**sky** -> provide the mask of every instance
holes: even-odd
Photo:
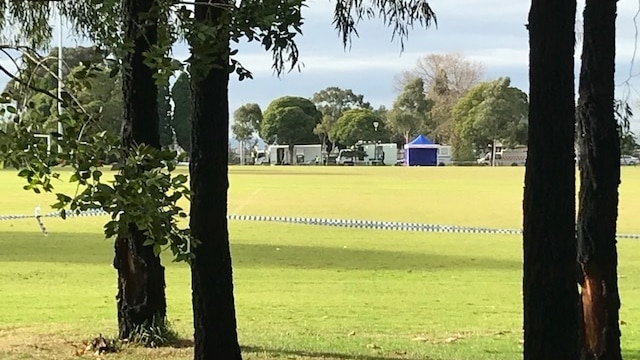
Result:
[[[275,98],[287,95],[310,97],[316,92],[331,86],[351,89],[360,94],[375,107],[382,105],[390,107],[397,93],[394,87],[394,78],[403,71],[411,70],[420,57],[433,53],[460,53],[470,59],[482,62],[486,68],[486,80],[509,76],[513,85],[528,93],[528,34],[525,28],[530,2],[521,0],[431,0],[430,4],[437,16],[438,26],[427,29],[416,27],[410,33],[403,52],[398,41],[392,41],[392,34],[379,19],[365,20],[358,25],[359,37],[354,37],[350,48],[344,49],[339,35],[332,24],[334,2],[329,0],[310,0],[303,12],[305,22],[302,28],[304,34],[298,38],[302,68],[277,77],[271,69],[271,56],[256,43],[240,44],[237,59],[254,74],[254,78],[240,82],[233,77],[230,84],[230,112],[245,103],[258,103],[263,109]],[[619,0],[618,7],[616,77],[617,97],[629,98],[634,108],[640,108],[640,65],[634,58],[637,42],[635,17],[640,8],[640,0]],[[87,44],[64,30],[63,42],[65,47]],[[188,57],[188,47],[178,43],[174,48],[174,57],[183,60]],[[635,121],[632,127],[639,133],[640,121]],[[7,78],[0,75],[0,86],[4,86]],[[578,22],[584,3],[579,1]],[[576,57],[576,73],[579,69],[579,53]],[[6,64],[5,59],[0,59],[0,63]],[[57,37],[52,42],[57,45]]]

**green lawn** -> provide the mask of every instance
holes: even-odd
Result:
[[[450,360],[519,359],[521,350],[521,240],[518,236],[421,233],[230,221],[239,333],[246,359],[352,359],[375,360],[398,359],[446,359]],[[521,223],[522,168],[394,168],[236,167],[231,169],[229,213],[387,220],[442,224],[518,228]],[[100,333],[112,335],[116,333],[115,312],[116,274],[112,267],[112,244],[101,236],[102,217],[44,220],[51,235],[44,237],[33,219],[0,222],[0,330],[0,359],[75,359],[73,345]],[[640,359],[640,241],[627,240],[619,242],[623,345],[627,359]],[[188,267],[165,260],[167,268],[167,292],[170,320],[184,338],[191,337],[190,282]],[[36,205],[42,205],[44,213],[52,198],[21,191],[20,180],[10,171],[0,171],[0,214],[31,214]],[[640,168],[623,168],[619,228],[622,233],[640,233],[640,225],[633,220],[640,211]],[[190,347],[152,350],[130,348],[103,358],[121,360],[168,358],[190,359]]]

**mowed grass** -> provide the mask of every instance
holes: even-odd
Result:
[[[521,357],[522,318],[521,291],[521,237],[500,235],[422,233],[231,221],[230,226],[239,335],[245,359],[352,359],[375,360],[398,359],[516,359]],[[512,228],[521,228],[523,179],[523,168],[443,168],[231,167],[229,213],[387,220],[442,224]],[[102,236],[103,216],[65,220],[49,218],[43,219],[51,235],[44,237],[33,219],[0,222],[0,359],[75,359],[73,345],[100,333],[112,336],[116,333],[116,274],[112,267],[113,245]],[[625,359],[640,359],[640,241],[624,240],[619,242],[619,282],[623,305],[621,312]],[[165,256],[168,310],[172,324],[186,340],[192,335],[190,276],[187,265],[173,263]],[[21,190],[21,180],[11,171],[0,171],[0,214],[31,214],[36,205],[45,206],[53,201],[49,195],[35,195]],[[640,210],[640,168],[623,168],[619,226],[621,233],[640,233],[640,225],[635,220]],[[192,347],[178,348],[150,349],[130,348],[103,358],[121,360],[168,358],[191,359]]]

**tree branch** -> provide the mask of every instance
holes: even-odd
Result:
[[[36,92],[44,94],[54,99],[63,103],[64,103],[64,101],[56,96],[56,95],[45,89],[39,88],[29,83],[23,81],[23,80],[16,76],[12,74],[2,65],[0,65],[0,71],[7,75],[8,76],[15,81],[22,85],[23,85]]]
[[[228,8],[234,8],[236,7],[232,4],[226,4],[206,1],[196,1],[192,2],[182,1],[176,1],[175,0],[174,5],[190,5],[194,6],[197,5],[210,6],[215,8],[219,8],[223,9]]]

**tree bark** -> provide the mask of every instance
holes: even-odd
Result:
[[[620,143],[617,124],[614,114],[615,29],[616,13],[616,0],[587,0],[584,12],[584,28],[582,62],[579,87],[578,120],[580,155],[580,202],[577,231],[578,237],[578,262],[582,273],[580,277],[583,332],[583,348],[582,359],[605,360],[621,360],[619,317],[620,300],[617,283],[616,227],[618,203],[618,188],[620,181]]]
[[[524,217],[523,249],[524,253],[523,303],[524,307],[524,359],[534,360],[547,359],[569,360],[578,358],[579,348],[578,294],[576,285],[575,196],[574,129],[575,120],[574,83],[575,0],[533,0],[529,15],[530,53],[530,92],[528,146],[523,207]]]
[[[219,359],[240,360],[241,355],[237,337],[232,269],[227,222],[228,160],[229,126],[228,85],[229,77],[229,13],[220,8],[204,4],[195,4],[195,21],[210,28],[217,26],[215,36],[207,36],[206,42],[194,38],[191,43],[192,59],[193,121],[192,126],[192,146],[190,168],[192,199],[190,213],[190,224],[192,235],[199,243],[193,248],[194,258],[191,263],[192,277],[193,309],[195,334],[194,359],[199,360]]]
[[[151,45],[157,41],[157,23],[149,22],[140,31],[138,24],[146,23],[143,19],[153,6],[154,0],[123,0],[123,21],[127,38],[135,43],[133,50],[125,55],[123,62],[124,66],[122,84],[124,111],[124,118],[122,132],[122,144],[125,151],[138,144],[146,144],[160,149],[158,108],[157,101],[157,88],[153,75],[156,71],[144,64],[143,53],[149,49]],[[154,254],[151,246],[143,246],[145,239],[144,233],[131,224],[127,236],[120,236],[116,238],[114,265],[118,273],[118,292],[117,299],[119,338],[128,339],[136,326],[149,326],[165,320],[166,310],[164,267],[160,264],[160,258]]]

